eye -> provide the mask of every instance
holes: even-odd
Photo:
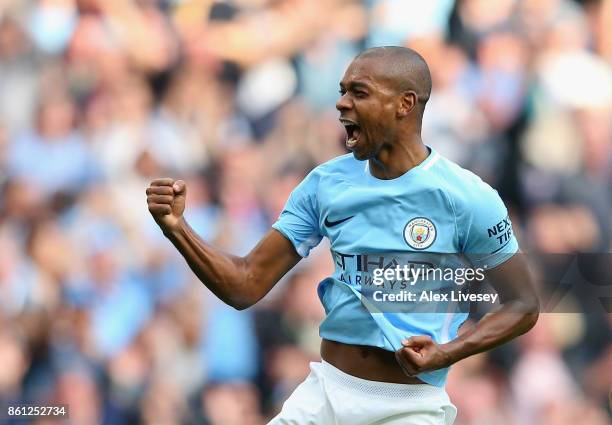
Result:
[[[355,93],[355,96],[358,98],[365,98],[369,95],[367,93],[362,91],[359,91]]]
[[[344,95],[346,92],[347,91],[343,89],[339,89],[339,91],[338,91],[340,95]]]

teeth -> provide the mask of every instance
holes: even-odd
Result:
[[[351,149],[357,145],[360,134],[360,127],[354,122],[350,120],[343,118],[339,118],[340,123],[345,126],[347,133],[347,139],[345,143],[347,148]]]
[[[349,120],[343,119],[341,119],[339,120],[342,125],[347,126],[352,125],[356,126],[358,125],[354,122]]]

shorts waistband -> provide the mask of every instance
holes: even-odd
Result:
[[[321,368],[324,378],[341,386],[351,390],[375,396],[406,398],[414,399],[437,398],[447,398],[448,396],[444,388],[435,386],[428,384],[409,384],[391,383],[367,380],[353,376],[342,371],[329,363],[321,360]]]

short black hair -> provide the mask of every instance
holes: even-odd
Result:
[[[417,94],[419,102],[424,106],[430,98],[432,87],[432,82],[430,70],[425,60],[419,53],[412,49],[406,47],[394,46],[386,46],[382,47],[375,47],[365,50],[356,57],[355,60],[363,58],[375,58],[383,61],[385,77],[396,85],[398,91],[412,90]]]

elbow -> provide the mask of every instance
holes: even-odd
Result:
[[[539,316],[539,311],[537,312],[531,312],[526,314],[526,332],[532,329],[536,324],[538,320]]]
[[[227,304],[233,308],[238,311],[242,311],[247,309],[254,305],[256,303],[252,302],[246,301],[240,300],[242,301],[235,301],[227,302]]]
[[[225,304],[231,307],[236,310],[241,311],[247,309],[255,304],[258,301],[248,296],[242,295],[240,296],[236,296],[230,297],[220,298]]]
[[[250,271],[245,263],[244,264],[240,274],[232,276],[232,278],[224,281],[218,286],[225,288],[224,293],[225,297],[221,300],[236,310],[241,311],[251,307],[264,297],[267,292],[264,288],[271,287],[261,277]]]
[[[531,330],[536,324],[538,320],[540,312],[540,307],[539,303],[537,299],[533,299],[526,303],[525,302],[525,307],[524,320],[523,318],[525,328],[525,332]]]
[[[244,310],[254,305],[262,299],[266,295],[267,291],[261,289],[263,288],[270,287],[264,280],[252,273],[246,273],[245,276],[236,287],[240,288],[234,295],[232,301],[228,304],[238,311]]]
[[[258,294],[251,291],[243,291],[242,293],[229,297],[229,299],[225,299],[224,302],[236,310],[241,311],[249,308],[256,304],[262,297],[262,296]]]

